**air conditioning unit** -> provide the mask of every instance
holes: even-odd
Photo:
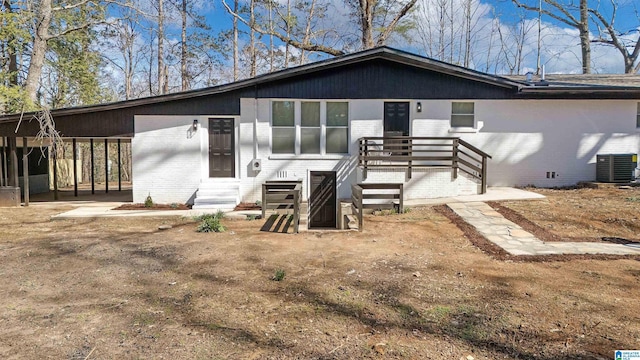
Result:
[[[596,174],[596,180],[599,182],[629,182],[634,180],[634,173],[637,166],[637,154],[609,154],[605,155],[597,155]]]
[[[251,164],[253,172],[254,171],[261,171],[261,159],[253,159]]]

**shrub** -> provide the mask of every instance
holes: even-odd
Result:
[[[150,193],[146,198],[144,204],[145,207],[148,208],[153,207],[154,203],[150,195]]]
[[[222,211],[218,211],[215,215],[213,214],[204,214],[196,217],[196,221],[200,222],[196,230],[198,232],[223,232],[227,230],[219,221],[224,217],[224,213]]]
[[[272,280],[276,281],[280,281],[284,280],[286,274],[284,269],[277,269],[275,272],[274,277],[273,275]]]

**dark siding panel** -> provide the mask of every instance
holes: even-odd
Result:
[[[133,115],[214,115],[231,116],[240,114],[240,98],[298,98],[321,99],[506,99],[517,96],[515,89],[509,89],[470,80],[381,59],[380,59],[298,74],[290,78],[272,81],[259,85],[207,96],[194,96],[190,98],[124,108],[80,114],[55,116],[56,126],[64,137],[93,137],[132,136],[134,130],[133,123]],[[37,125],[34,121],[22,123],[17,136],[34,136],[37,132]],[[14,136],[15,123],[0,124],[0,135]]]
[[[258,97],[265,98],[273,97],[278,98],[350,99],[502,99],[513,98],[515,90],[478,82],[440,73],[382,60],[377,60],[364,63],[348,65],[340,68],[329,69],[261,85],[258,91]]]
[[[55,116],[56,127],[63,137],[131,137],[134,132],[133,120],[135,115],[240,115],[240,97],[253,97],[253,91],[244,90],[220,94],[216,96],[198,97],[161,103],[82,114],[65,115]],[[34,136],[38,131],[37,122],[33,121],[23,121],[16,136]],[[14,136],[16,123],[0,124],[0,134]]]

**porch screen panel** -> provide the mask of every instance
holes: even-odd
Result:
[[[456,128],[461,127],[467,127],[472,128],[475,126],[474,113],[474,102],[452,102],[451,128],[452,127]]]
[[[348,138],[349,111],[347,102],[326,102],[326,153],[349,153]]]
[[[293,101],[274,101],[272,104],[272,153],[287,153],[291,154],[295,153],[295,106]]]
[[[320,140],[321,136],[320,117],[320,102],[301,102],[301,136],[300,149],[302,154],[320,154]]]

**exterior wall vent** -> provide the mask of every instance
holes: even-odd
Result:
[[[637,154],[609,154],[605,155],[597,155],[596,176],[596,180],[599,182],[629,182],[634,180],[634,174],[637,164]]]

